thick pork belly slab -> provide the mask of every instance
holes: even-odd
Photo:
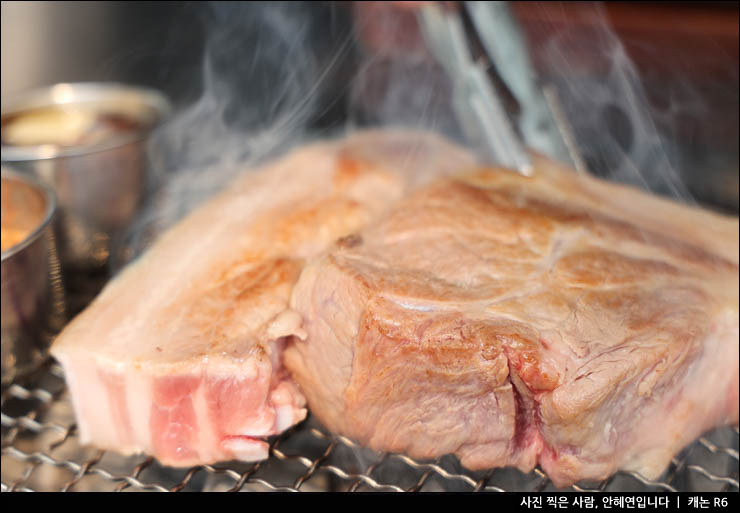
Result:
[[[301,330],[286,347],[283,361],[306,395],[310,409],[327,426],[377,450],[403,452],[415,457],[431,458],[454,452],[471,469],[513,465],[527,472],[539,463],[558,487],[586,479],[601,480],[620,469],[636,471],[656,479],[677,452],[708,429],[738,421],[738,221],[650,196],[635,190],[576,175],[539,158],[533,178],[493,169],[441,180],[418,191],[366,230],[347,238],[305,268],[292,294],[292,306],[304,319]]]
[[[55,341],[51,352],[63,365],[75,408],[81,441],[125,453],[148,452],[167,465],[184,466],[234,459],[251,461],[266,458],[269,450],[263,438],[279,433],[306,417],[305,399],[280,362],[285,336],[299,330],[300,316],[287,310],[290,294],[306,260],[328,247],[333,241],[360,229],[402,197],[410,186],[474,163],[466,154],[434,136],[399,132],[365,132],[341,140],[305,146],[262,170],[246,174],[162,236],[150,250],[116,277],[84,312],[74,319]]]

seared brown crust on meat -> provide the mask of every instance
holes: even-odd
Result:
[[[541,159],[531,179],[500,170],[484,170],[438,181],[415,194],[361,234],[360,244],[339,243],[323,258],[308,265],[293,292],[292,306],[305,318],[306,341],[297,339],[285,352],[285,363],[306,393],[311,409],[326,426],[379,450],[403,452],[422,459],[455,452],[470,469],[512,465],[527,471],[539,462],[556,484],[565,485],[580,479],[603,479],[621,467],[656,478],[679,449],[706,430],[738,419],[738,221],[661,200],[636,191],[568,173]]]
[[[53,344],[52,353],[63,365],[74,404],[81,441],[126,453],[145,452],[172,466],[187,466],[233,459],[252,461],[267,458],[269,445],[262,438],[279,433],[306,417],[304,398],[281,364],[283,339],[300,325],[300,317],[287,309],[291,292],[305,261],[322,252],[339,238],[355,233],[403,197],[413,185],[473,164],[469,154],[430,134],[385,131],[360,133],[337,141],[325,141],[300,148],[262,169],[244,173],[220,194],[210,199],[167,232],[146,253],[117,276],[82,314],[70,323]],[[441,152],[439,158],[429,161],[430,149]]]

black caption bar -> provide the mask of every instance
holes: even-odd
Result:
[[[667,510],[682,509],[686,511],[712,510],[713,511],[736,510],[738,502],[738,493],[598,493],[523,493],[521,494],[505,494],[511,496],[507,501],[509,507],[513,507],[519,510],[563,510],[567,509],[612,511],[613,510]],[[518,504],[513,504],[509,501],[518,499]]]
[[[116,505],[126,508],[140,502],[147,505],[147,511],[160,502],[167,512],[175,507],[182,506],[205,512],[213,511],[214,505],[221,511],[232,505],[241,509],[259,506],[264,499],[273,510],[277,505],[296,506],[303,512],[310,505],[326,505],[328,500],[336,508],[347,502],[356,502],[364,507],[376,507],[385,502],[392,504],[395,512],[400,507],[411,507],[412,511],[435,511],[444,507],[446,513],[463,513],[463,509],[471,505],[484,507],[486,512],[500,513],[512,511],[551,511],[559,510],[612,512],[621,511],[683,511],[687,513],[702,511],[737,511],[739,493],[657,493],[647,492],[625,493],[582,493],[578,492],[548,493],[430,493],[422,492],[405,494],[389,493],[274,493],[204,494],[198,493],[176,494],[143,493],[115,495]],[[54,504],[58,506],[65,501],[80,503],[88,502],[99,507],[102,493],[77,493],[73,494],[3,494],[5,501],[16,500],[26,508],[35,500],[46,501],[53,495]]]

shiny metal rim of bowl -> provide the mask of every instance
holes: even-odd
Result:
[[[171,104],[163,94],[154,89],[111,82],[85,82],[83,83],[62,83],[17,94],[3,99],[0,115],[4,116],[34,109],[61,105],[94,104],[98,102],[119,100],[128,104],[150,109],[154,115],[152,119],[145,121],[143,129],[132,133],[123,133],[92,145],[71,147],[62,147],[51,144],[20,146],[2,145],[2,162],[43,160],[84,155],[105,151],[131,143],[145,139],[148,131],[169,114],[171,110]]]
[[[56,208],[56,195],[50,187],[43,183],[26,175],[11,170],[3,167],[0,173],[0,178],[19,181],[23,182],[39,190],[45,196],[46,202],[46,211],[42,220],[21,242],[12,246],[0,254],[0,261],[3,261],[18,253],[31,244],[37,239],[52,221]]]

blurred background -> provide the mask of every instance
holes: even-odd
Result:
[[[172,118],[148,137],[146,200],[139,204],[139,182],[133,183],[137,220],[121,215],[126,232],[108,248],[109,234],[95,226],[94,240],[104,251],[79,250],[95,257],[95,267],[63,271],[66,315],[72,316],[86,306],[113,274],[144,249],[155,236],[249,165],[309,140],[361,127],[393,124],[434,130],[460,141],[461,131],[450,105],[451,81],[426,49],[413,8],[395,2],[1,2],[1,92],[4,118],[13,97],[31,89],[64,82],[108,81],[152,87],[163,92],[176,108]],[[589,172],[738,216],[738,2],[510,2],[507,10],[528,46],[537,87],[555,90]],[[319,457],[306,475],[302,456],[271,460],[257,475],[256,467],[238,466],[239,483],[230,482],[231,474],[166,469],[149,460],[125,459],[80,447],[58,366],[27,389],[14,385],[3,399],[3,489],[91,489],[211,489],[242,488],[248,475],[269,483],[300,481],[321,463],[353,473],[360,456],[341,445],[324,461],[329,438],[306,429],[281,443],[281,450]],[[114,150],[111,159],[78,168],[75,159],[40,160],[39,169],[61,177],[55,190],[59,197],[100,206],[101,217],[117,211],[100,191],[127,199],[129,190],[114,181],[144,170],[138,158],[123,158]],[[720,431],[678,458],[664,483],[649,490],[729,489],[737,479],[737,429]],[[389,462],[372,476],[392,483],[402,475],[406,488],[431,476],[425,467]],[[508,487],[532,487],[542,480],[534,474],[518,476],[514,471],[497,471]],[[496,83],[511,118],[520,120],[527,106]],[[623,475],[607,482],[610,490],[639,489],[645,482]],[[318,471],[309,486],[328,490],[340,481]],[[451,479],[444,489],[469,490],[460,479]],[[68,216],[84,228],[96,215],[76,216]],[[498,65],[521,70],[520,62],[511,59]]]
[[[162,2],[2,2],[2,98],[41,85],[67,81],[117,81],[151,86],[164,91],[178,108],[196,102],[203,90],[203,55],[208,41],[219,35],[239,34],[242,19],[245,32],[258,29],[248,23],[253,8],[240,3]],[[604,12],[638,71],[655,125],[670,160],[698,202],[736,215],[738,207],[738,2],[622,2],[604,4]],[[415,34],[407,13],[364,2],[296,2],[290,8],[301,16],[318,66],[334,60],[328,77],[322,84],[311,127],[325,128],[408,120],[376,114],[383,109],[372,103],[373,96],[388,93],[370,77],[359,86],[351,80],[369,69],[361,64],[366,56],[375,52],[375,65],[389,46],[399,55],[414,48]],[[523,2],[510,4],[530,45],[533,63],[542,80],[557,85],[577,136],[592,134],[597,126],[608,132],[619,131],[625,116],[599,99],[599,117],[582,124],[578,115],[594,107],[577,86],[602,79],[609,71],[586,21],[577,16],[582,3]],[[582,150],[592,171],[605,176],[613,164],[598,141],[582,140]],[[249,90],[251,99],[272,87],[270,80],[254,85],[262,69],[240,74],[238,90]],[[225,60],[251,55],[255,45],[236,47]],[[635,133],[615,134],[616,141],[629,145]],[[567,75],[557,56],[561,56],[567,49]],[[446,132],[441,113],[434,124]],[[229,20],[229,33],[222,30],[224,20]],[[375,25],[383,17],[383,27]]]

